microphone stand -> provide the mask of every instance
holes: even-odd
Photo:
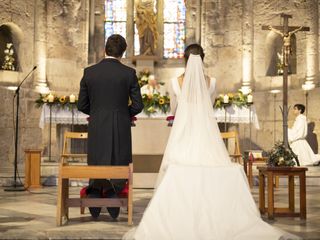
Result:
[[[14,97],[16,98],[16,110],[15,129],[15,146],[14,165],[14,181],[13,186],[9,187],[4,189],[4,191],[24,191],[26,190],[22,185],[17,182],[17,168],[18,148],[18,139],[19,133],[18,135],[19,127],[19,98],[20,88],[23,83],[29,76],[37,67],[38,66],[34,66],[33,68],[23,80],[21,81],[16,90],[15,93]]]

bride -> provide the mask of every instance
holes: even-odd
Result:
[[[241,165],[232,163],[221,137],[214,115],[209,92],[213,92],[212,85],[204,76],[201,55],[204,56],[201,46],[193,44],[186,49],[187,65],[181,89],[173,86],[177,99],[178,104],[173,125],[163,159],[157,183],[157,187],[139,225],[124,235],[123,239],[148,240],[255,240],[298,239],[297,237],[288,234],[269,225],[262,220],[251,194],[246,177]]]

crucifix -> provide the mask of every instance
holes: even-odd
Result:
[[[292,15],[282,13],[281,16],[283,19],[283,26],[268,26],[266,25],[262,26],[262,30],[270,30],[278,34],[282,37],[283,43],[283,105],[281,110],[283,119],[283,142],[286,148],[289,149],[288,136],[288,81],[288,67],[290,63],[289,59],[291,51],[291,45],[290,41],[293,34],[299,31],[309,31],[310,29],[309,27],[295,26],[289,26],[288,22]]]

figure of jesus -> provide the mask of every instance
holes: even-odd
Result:
[[[301,30],[302,28],[302,26],[290,32],[286,33],[284,33],[276,29],[271,26],[269,26],[269,29],[274,32],[278,34],[282,37],[283,41],[283,60],[284,66],[288,66],[289,64],[289,57],[291,53],[291,42],[290,44],[291,37],[293,34]]]

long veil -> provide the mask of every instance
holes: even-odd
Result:
[[[191,55],[188,61],[182,91],[178,100],[178,106],[175,119],[168,142],[157,183],[157,188],[152,197],[137,228],[133,228],[122,237],[126,240],[148,240],[179,239],[206,240],[210,239],[225,240],[249,240],[257,239],[270,240],[289,239],[297,239],[297,237],[286,234],[262,221],[255,203],[250,192],[244,171],[240,165],[231,163],[228,153],[221,138],[217,124],[213,115],[213,111],[203,71],[201,57]]]
[[[188,60],[181,92],[178,98],[178,105],[175,117],[162,162],[156,184],[158,187],[169,164],[178,164],[204,166],[224,166],[231,163],[228,153],[220,135],[220,131],[216,122],[206,80],[204,74],[202,60],[200,56],[191,54]]]

